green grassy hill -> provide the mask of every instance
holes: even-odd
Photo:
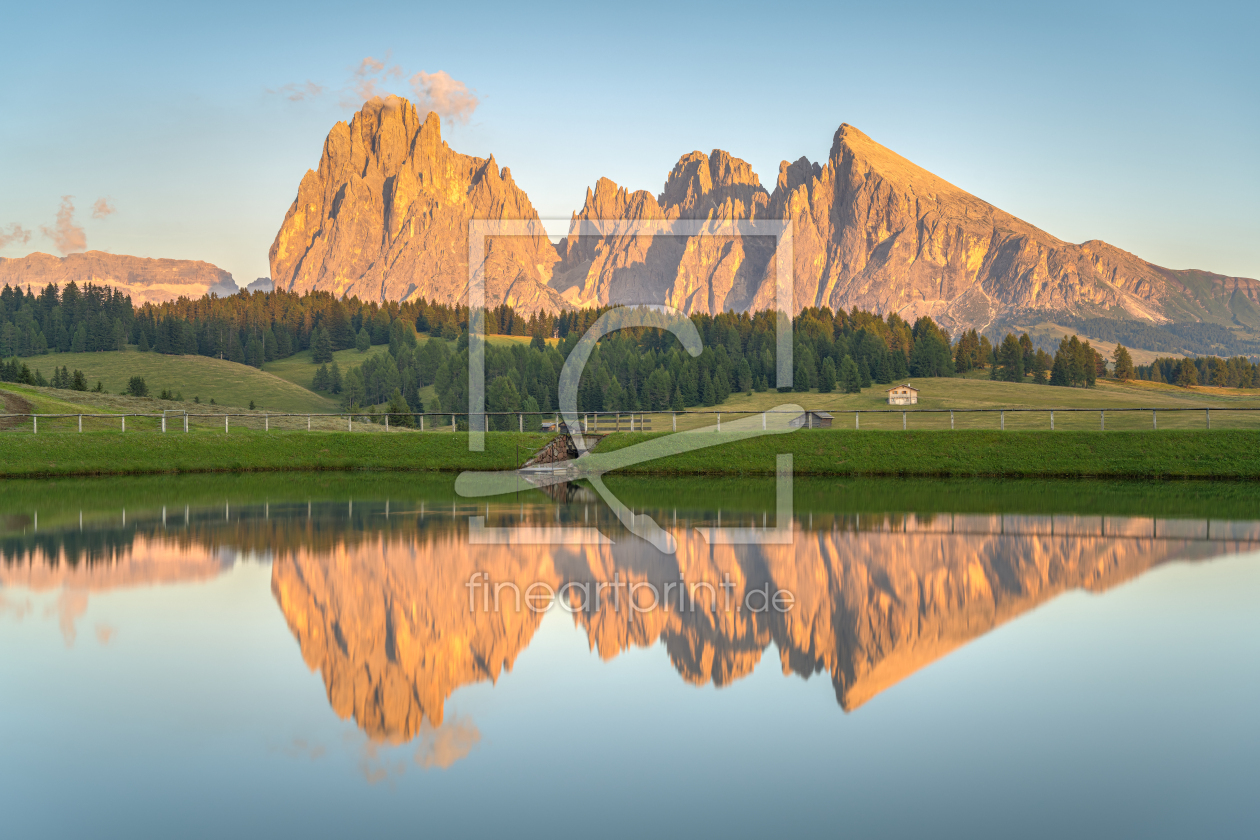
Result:
[[[153,395],[165,388],[182,393],[186,403],[199,396],[203,406],[212,398],[221,406],[244,407],[252,400],[260,410],[275,412],[338,412],[338,401],[310,389],[316,369],[309,350],[265,365],[262,371],[244,365],[198,356],[166,356],[129,350],[123,352],[50,354],[23,360],[50,378],[54,366],[82,369],[92,386],[99,379],[113,395],[124,389],[130,376],[144,376]],[[1092,390],[989,381],[980,371],[966,377],[907,380],[920,390],[920,403],[911,409],[1039,409],[1037,414],[1007,414],[1007,428],[1049,428],[1048,409],[1191,408],[1260,407],[1260,391],[1201,387],[1188,389],[1139,381],[1124,384],[1102,380]],[[836,414],[835,427],[852,428],[854,411],[888,410],[884,386],[873,385],[857,395],[808,393],[733,394],[724,404],[706,410],[719,411],[729,419],[789,402]],[[374,346],[369,351],[343,350],[333,354],[344,374],[374,353],[387,352],[385,346]],[[1098,429],[1099,416],[1084,413],[1056,415],[1056,428]],[[1195,428],[1206,423],[1202,413],[1175,415],[1160,415],[1160,428]],[[864,415],[861,428],[901,428],[900,408],[893,413]],[[955,428],[996,428],[999,421],[994,415],[957,415]],[[1150,415],[1119,414],[1108,420],[1108,428],[1150,427]],[[949,416],[921,414],[909,420],[923,428],[949,428]],[[100,401],[62,391],[38,396],[40,401],[54,400],[93,405]],[[1213,424],[1260,426],[1260,416],[1223,415]],[[679,417],[678,429],[709,425],[715,420],[707,415]],[[430,411],[436,403],[431,385],[421,392]],[[493,343],[528,341],[525,337],[493,336]],[[653,423],[654,430],[664,429],[668,419],[658,417]]]
[[[155,395],[166,389],[181,393],[187,402],[198,396],[205,405],[213,398],[219,406],[248,406],[252,399],[259,408],[283,412],[334,412],[339,409],[337,403],[300,385],[267,371],[236,363],[202,356],[174,356],[129,349],[121,352],[55,353],[21,360],[50,379],[54,368],[64,366],[71,370],[82,369],[91,387],[99,380],[105,389],[114,394],[124,391],[131,376],[140,376],[144,378],[151,394]]]

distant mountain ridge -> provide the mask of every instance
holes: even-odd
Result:
[[[52,283],[61,286],[71,282],[81,285],[87,282],[111,286],[130,297],[135,305],[170,300],[183,296],[198,298],[208,293],[226,296],[237,292],[238,288],[231,274],[209,263],[201,261],[146,258],[95,251],[88,251],[59,258],[45,253],[33,253],[25,257],[12,259],[0,258],[0,284],[29,287],[36,291]]]
[[[660,194],[627,190],[604,178],[594,184],[573,220],[790,220],[793,224],[794,309],[821,306],[897,312],[909,320],[928,314],[951,330],[988,329],[1046,319],[1101,318],[1152,324],[1207,322],[1235,330],[1260,331],[1260,281],[1195,270],[1178,271],[1157,266],[1104,242],[1067,243],[1011,215],[906,160],[847,124],[839,126],[826,162],[782,162],[772,192],[766,189],[747,163],[721,150],[686,153],[670,173]],[[425,298],[442,303],[459,303],[467,293],[467,220],[537,220],[529,198],[495,162],[454,153],[442,139],[436,113],[422,119],[406,99],[373,99],[348,123],[339,123],[330,131],[318,169],[308,171],[271,249],[271,275],[282,290],[324,289],[374,300]],[[667,303],[689,313],[770,308],[774,301],[773,239],[687,236],[577,236],[574,228],[557,248],[542,236],[491,240],[487,284],[487,304],[509,303],[526,312],[617,303]]]

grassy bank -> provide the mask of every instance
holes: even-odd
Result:
[[[1256,491],[1249,482],[1197,480],[1164,481],[956,478],[909,478],[796,476],[792,485],[795,515],[916,513],[924,514],[1060,514],[1244,520],[1260,517]],[[454,473],[381,471],[323,471],[300,474],[272,472],[111,476],[98,478],[64,477],[0,481],[0,531],[22,529],[33,511],[39,511],[41,528],[62,524],[77,525],[80,512],[88,521],[100,514],[115,517],[119,508],[127,508],[129,520],[162,508],[244,506],[296,500],[319,502],[354,502],[356,511],[374,501],[394,500],[394,511],[403,513],[424,503],[485,504],[483,499],[468,500],[454,492]],[[702,520],[709,511],[773,513],[777,499],[774,477],[706,476],[612,476],[605,483],[623,503],[641,511],[676,510],[679,516]],[[512,503],[552,504],[539,490],[512,497]]]
[[[773,475],[778,453],[792,453],[797,476],[850,476],[1260,479],[1260,431],[1240,430],[1132,432],[1044,432],[940,431],[885,433],[837,430],[805,430],[729,443],[623,468],[620,475],[699,475],[728,476]],[[9,431],[0,436],[0,477],[14,477],[304,470],[411,470],[446,471],[511,469],[551,439],[545,434],[492,433],[486,436],[486,452],[468,452],[466,434],[234,431],[229,435],[214,433],[103,432],[30,434]],[[597,451],[616,450],[660,435],[656,433],[621,433],[604,439]]]
[[[1260,430],[1126,432],[1057,431],[1053,432],[941,431],[887,433],[838,430],[802,430],[788,434],[755,438],[646,462],[619,471],[625,475],[773,475],[778,453],[792,453],[795,475],[840,476],[1177,478],[1260,479]],[[656,433],[624,433],[605,438],[597,451],[613,450],[655,437]]]
[[[0,477],[25,477],[304,470],[501,470],[515,467],[518,455],[522,462],[550,439],[550,435],[505,433],[487,435],[485,452],[468,452],[467,434],[379,434],[331,432],[276,432],[240,431],[228,435],[208,433],[183,434],[96,432],[31,435],[15,433],[0,434]]]

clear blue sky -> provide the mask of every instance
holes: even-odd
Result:
[[[0,232],[15,224],[34,231],[29,243],[10,242],[0,257],[55,250],[38,228],[53,225],[61,195],[73,195],[89,248],[146,256],[206,259],[232,272],[240,284],[267,273],[267,251],[306,169],[315,167],[327,130],[356,109],[340,93],[363,58],[386,56],[407,74],[444,71],[474,90],[481,102],[466,126],[446,121],[445,136],[455,149],[506,164],[544,218],[568,218],[598,177],[657,192],[680,154],[719,147],[749,161],[770,188],[782,159],[825,159],[835,127],[844,122],[961,187],[1068,241],[1102,238],[1158,264],[1260,278],[1260,3],[979,3],[791,4],[321,3],[269,4],[220,2],[212,4],[124,3],[8,4],[0,70]],[[274,90],[310,81],[328,89],[323,95],[294,102]],[[91,204],[106,196],[118,212],[92,219]],[[405,95],[410,87],[399,79],[389,89]]]

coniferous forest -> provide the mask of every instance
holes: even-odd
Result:
[[[143,352],[210,356],[256,367],[307,350],[313,351],[312,388],[337,397],[348,409],[384,405],[397,412],[454,411],[467,404],[468,309],[419,301],[378,304],[321,293],[259,292],[135,306],[108,286],[69,284],[60,289],[51,284],[37,294],[6,286],[0,293],[0,357],[29,357],[51,352],[117,351],[131,345]],[[1106,375],[1187,384],[1260,387],[1260,367],[1244,357],[1162,358],[1147,366],[1135,366],[1122,346],[1111,361],[1076,336],[1065,337],[1054,355],[1034,347],[1028,335],[1008,334],[996,344],[972,329],[954,339],[928,316],[909,323],[897,315],[810,308],[793,318],[793,390],[854,393],[875,383],[886,384],[909,377],[952,376],[987,370],[990,379],[1087,388]],[[603,337],[588,362],[578,391],[580,411],[648,411],[719,405],[733,392],[767,391],[776,386],[774,313],[730,313],[691,316],[703,343],[703,353],[693,359],[669,331],[634,327]],[[506,305],[486,311],[485,333],[529,337],[530,341],[486,346],[487,410],[492,411],[555,411],[560,368],[577,341],[606,308],[524,316]],[[13,359],[0,365],[0,380],[46,384],[44,377]],[[332,354],[352,348],[364,352],[362,363],[342,371]],[[59,370],[50,384],[84,389],[82,373]],[[427,406],[420,391],[432,385]]]

